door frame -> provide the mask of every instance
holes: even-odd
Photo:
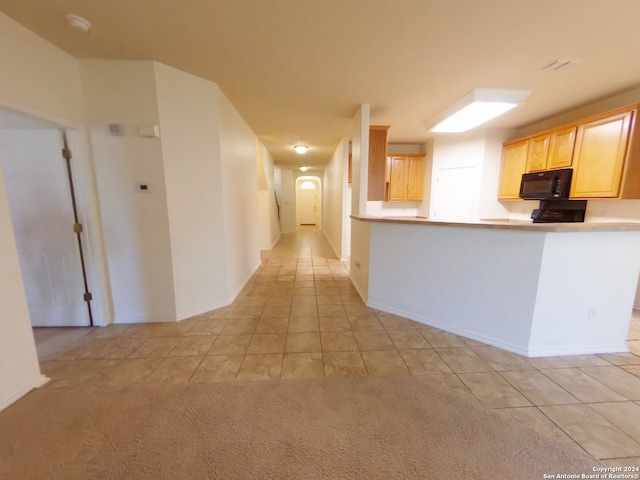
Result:
[[[300,204],[301,206],[300,197],[300,187],[303,182],[310,181],[316,185],[316,191],[318,192],[317,213],[317,221],[316,225],[320,230],[322,227],[322,202],[323,198],[322,193],[322,179],[317,176],[303,175],[297,177],[295,180],[295,188],[296,208],[295,212],[296,216],[296,227],[300,227]]]
[[[65,132],[73,157],[71,161],[80,223],[83,225],[83,245],[85,257],[85,264],[88,284],[93,297],[91,303],[94,326],[106,326],[113,322],[114,312],[111,296],[106,258],[103,241],[103,237],[95,176],[90,150],[90,144],[88,131],[84,126],[72,124],[63,120],[46,115],[23,106],[7,104],[0,101],[0,109],[7,110],[32,117],[37,120],[52,123],[51,128],[60,130],[60,136]],[[73,218],[70,209],[70,229]]]

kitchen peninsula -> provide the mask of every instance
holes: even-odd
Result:
[[[366,243],[370,247],[352,251],[352,278],[368,306],[523,355],[531,357],[628,351],[625,343],[640,269],[640,223],[541,223],[502,221],[485,221],[464,223],[429,220],[417,217],[352,217],[352,228],[360,244]]]

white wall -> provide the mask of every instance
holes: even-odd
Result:
[[[507,218],[510,211],[497,201],[497,196],[502,146],[506,133],[481,131],[460,135],[442,135],[435,138],[433,152],[433,167],[429,218],[457,221],[476,220],[484,218]]]
[[[258,157],[257,165],[259,178],[258,187],[259,214],[260,216],[260,250],[270,250],[279,239],[281,234],[278,216],[278,207],[276,203],[275,190],[274,160],[264,145],[258,139],[256,142],[256,153]]]
[[[28,310],[17,253],[13,229],[3,175],[0,169],[0,305],[2,305],[2,320],[0,324],[0,411],[42,382],[35,346],[30,324]]]
[[[176,321],[166,190],[160,139],[139,137],[137,128],[141,125],[159,124],[155,79],[154,63],[144,61],[82,60],[80,66],[87,121],[90,133],[103,223],[104,243],[106,248],[116,322],[121,323],[159,321]],[[109,124],[123,124],[124,135],[116,136],[109,134]],[[150,190],[144,194],[136,189],[139,183],[146,183]]]
[[[348,166],[349,144],[348,138],[343,138],[334,151],[331,158],[324,169],[322,198],[323,204],[322,230],[327,240],[333,249],[337,257],[342,260],[346,260],[348,254],[344,249],[344,218],[349,215],[345,210],[345,198],[347,194],[348,182],[347,172]]]
[[[77,126],[83,123],[82,97],[78,61],[66,53],[41,38],[0,12],[0,57],[2,61],[2,73],[0,77],[0,105],[28,113],[69,126]]]
[[[371,223],[370,272],[368,306],[401,315],[414,320],[523,354],[527,350],[544,241],[544,234],[509,230],[477,229],[458,226],[446,227],[414,225]]]
[[[162,156],[166,189],[172,266],[177,319],[181,320],[228,304],[227,270],[222,187],[219,130],[219,105],[218,88],[214,83],[161,64],[154,63],[161,136]]]
[[[640,267],[640,232],[587,232],[582,233],[554,233],[546,235],[543,260],[541,267],[529,349],[531,356],[562,355],[593,353],[627,352],[626,340]]]
[[[220,113],[219,123],[220,127],[221,177],[223,193],[223,206],[225,219],[224,230],[227,246],[228,282],[231,301],[238,294],[260,264],[260,224],[258,202],[258,186],[256,150],[256,136],[224,94],[218,89]]]
[[[294,174],[292,170],[280,168],[277,168],[275,177],[276,179],[276,189],[280,204],[280,223],[282,233],[295,233],[296,229],[296,213],[295,190]]]
[[[369,138],[370,114],[370,104],[361,104],[353,120],[352,155],[352,206],[351,210],[353,215],[363,216],[368,214],[367,209],[368,162]]]
[[[369,283],[375,279],[370,278],[370,223],[355,219],[351,219],[351,243],[350,266],[350,277],[353,284],[365,304],[368,304],[369,294]]]
[[[82,123],[82,100],[77,60],[73,58],[26,29],[0,12],[0,57],[2,61],[2,73],[0,77],[0,105],[52,120],[64,125],[77,125]],[[0,323],[0,411],[42,381],[39,369],[20,270],[3,177],[0,170],[0,305],[2,305],[3,317]]]

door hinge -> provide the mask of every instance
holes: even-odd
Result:
[[[73,229],[74,233],[81,233],[83,232],[83,228],[82,224],[78,223],[76,223],[75,225],[74,223]]]
[[[86,303],[87,302],[91,301],[93,298],[91,293],[88,292],[83,295],[83,298]]]
[[[72,154],[70,149],[66,147],[65,146],[62,150],[62,155],[64,159],[69,160],[72,158]]]

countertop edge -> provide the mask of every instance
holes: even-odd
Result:
[[[624,222],[598,223],[533,223],[504,220],[484,220],[473,222],[459,222],[432,220],[422,217],[381,217],[350,215],[351,218],[359,221],[375,223],[410,224],[416,225],[456,227],[514,230],[544,232],[601,232],[624,231],[640,231],[640,223]]]

